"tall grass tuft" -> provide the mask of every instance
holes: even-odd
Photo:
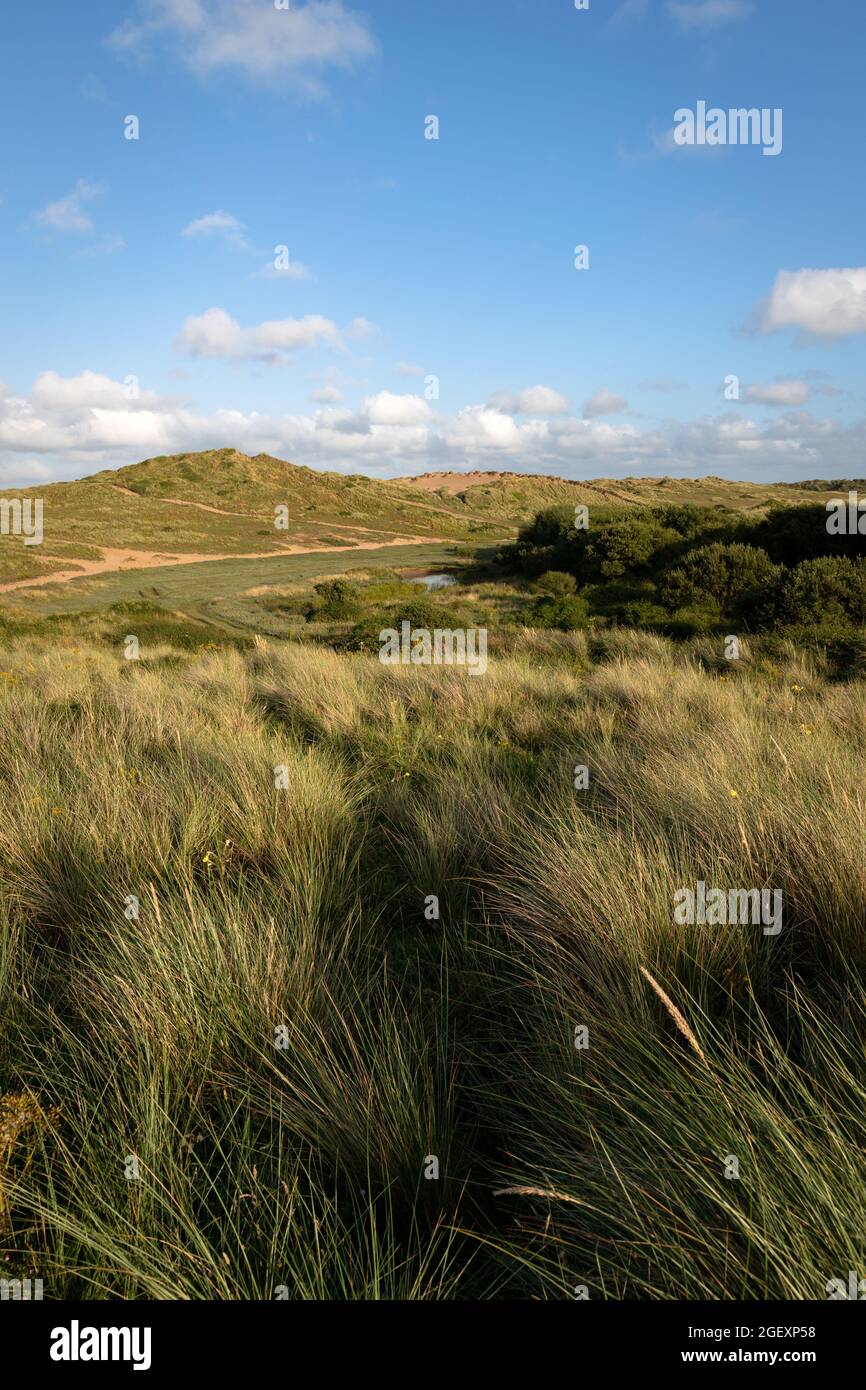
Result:
[[[40,1272],[50,1298],[335,1299],[571,1298],[579,1285],[601,1298],[823,1298],[827,1280],[864,1267],[866,1110],[866,764],[866,684],[835,685],[794,650],[724,671],[701,648],[613,629],[602,638],[526,633],[477,680],[454,668],[386,668],[367,656],[257,642],[247,651],[160,652],[171,661],[122,662],[103,647],[8,648],[0,692],[0,1258]],[[784,930],[771,939],[756,925],[676,925],[673,895],[695,882],[783,891]],[[575,767],[589,768],[589,786],[575,787]]]

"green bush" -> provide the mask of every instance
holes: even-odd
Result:
[[[667,636],[679,640],[683,640],[717,631],[722,624],[722,616],[717,606],[710,604],[701,605],[695,604],[678,609],[661,624],[659,630]]]
[[[314,585],[314,592],[318,595],[320,602],[314,606],[311,615],[317,620],[345,621],[358,617],[361,612],[361,604],[359,600],[359,590],[357,585],[343,578],[333,578]]]
[[[378,610],[377,612],[366,616],[352,627],[350,631],[344,635],[333,639],[331,645],[338,651],[377,653],[381,649],[380,631],[395,626],[391,619],[391,615],[385,610]]]
[[[845,619],[855,623],[866,623],[866,561],[825,556],[803,562],[787,573],[781,592],[779,617],[786,623],[813,623],[838,622]]]
[[[550,570],[546,572],[536,581],[534,588],[537,593],[558,599],[567,598],[575,594],[577,586],[575,578],[567,572]]]
[[[610,607],[608,615],[612,621],[619,625],[640,628],[660,628],[668,622],[669,614],[665,608],[649,599],[636,599],[615,604]]]
[[[775,567],[766,552],[749,545],[716,543],[690,551],[661,583],[661,600],[671,611],[709,599],[715,601],[721,608],[729,611],[750,592],[770,583],[775,575]]]
[[[529,615],[528,625],[537,628],[573,631],[586,628],[589,616],[588,607],[584,599],[575,595],[570,597],[556,598],[549,596],[543,596],[536,600]]]

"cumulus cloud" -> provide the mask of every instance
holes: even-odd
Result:
[[[162,38],[173,42],[181,59],[198,75],[226,69],[238,69],[249,78],[288,81],[309,96],[319,96],[323,90],[319,75],[326,68],[350,69],[370,58],[378,49],[365,17],[346,8],[341,0],[292,0],[288,9],[279,9],[269,0],[140,0],[140,21],[127,21],[111,33],[107,42],[116,49],[142,53]]]
[[[792,406],[804,404],[811,396],[811,388],[806,381],[791,379],[767,383],[757,383],[747,387],[743,397],[748,401],[754,403],[778,406]]]
[[[780,271],[767,301],[756,311],[752,320],[762,332],[769,333],[789,328],[796,328],[815,336],[836,337],[866,333],[866,267],[859,268],[787,271]]]
[[[320,315],[308,315],[298,319],[289,318],[264,322],[256,326],[244,328],[223,309],[214,306],[201,315],[188,317],[175,342],[176,350],[197,358],[221,358],[231,360],[258,360],[274,364],[283,361],[287,353],[322,343],[339,348],[343,346],[343,335],[332,321]],[[346,336],[353,336],[354,323],[346,332]]]
[[[141,389],[136,378],[130,377],[121,383],[105,375],[87,370],[76,377],[63,377],[52,371],[43,372],[36,380],[31,392],[31,404],[38,410],[64,417],[73,416],[82,409],[93,408],[127,411],[132,405],[135,410],[155,410],[170,411],[176,408],[178,400]]]
[[[511,416],[488,406],[467,406],[458,412],[448,428],[448,437],[451,443],[472,453],[489,449],[515,452],[519,447],[522,436],[521,428]]]
[[[190,238],[208,238],[217,237],[230,246],[239,249],[248,249],[249,244],[246,238],[244,225],[234,215],[218,210],[193,220],[183,230],[182,236]]]
[[[94,225],[90,214],[85,210],[84,205],[96,198],[103,192],[102,186],[88,179],[79,179],[70,193],[33,214],[32,222],[43,229],[55,232],[68,232],[80,234],[91,232]]]
[[[745,18],[751,13],[752,5],[745,0],[668,0],[668,11],[683,30],[699,29],[705,30]]]
[[[432,413],[428,404],[424,399],[414,395],[399,395],[385,390],[363,400],[361,413],[371,424],[391,426],[412,426],[426,423],[431,417]]]
[[[670,421],[641,428],[627,423],[565,415],[548,418],[516,417],[486,404],[469,405],[449,416],[435,414],[422,398],[383,391],[365,398],[356,412],[341,410],[332,399],[311,412],[269,415],[230,408],[201,413],[188,400],[168,397],[88,370],[71,379],[45,371],[25,396],[0,385],[0,472],[7,481],[78,476],[155,455],[233,446],[252,454],[266,452],[314,467],[392,475],[435,470],[507,469],[575,477],[715,474],[736,478],[858,477],[866,444],[866,420],[847,426],[793,408],[773,415],[758,423],[740,409],[686,422]]]
[[[509,415],[526,414],[554,415],[565,413],[569,405],[568,399],[554,389],[544,385],[536,385],[514,393],[504,392],[494,393],[488,404]]]
[[[583,414],[585,419],[592,419],[602,416],[622,412],[628,408],[628,402],[623,397],[604,389],[599,389],[584,403]]]

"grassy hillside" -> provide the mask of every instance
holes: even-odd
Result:
[[[866,684],[829,685],[820,666],[789,648],[771,662],[749,654],[721,675],[705,666],[705,647],[614,630],[603,635],[522,634],[479,681],[456,669],[384,667],[374,659],[288,645],[196,653],[145,640],[142,661],[73,641],[8,647],[0,658],[0,877],[0,1254],[5,1275],[38,1273],[49,1297],[260,1298],[414,1298],[597,1298],[824,1299],[827,1280],[864,1267],[866,872],[863,868]],[[673,894],[696,881],[782,890],[785,926],[776,938],[748,926],[676,926]],[[589,768],[589,787],[575,790],[575,765]]]
[[[139,568],[153,563],[168,564],[182,556],[278,556],[299,551],[368,548],[386,544],[503,537],[510,527],[473,514],[457,499],[444,506],[438,498],[426,500],[404,490],[372,479],[316,472],[265,456],[250,458],[231,449],[151,460],[77,481],[2,493],[1,497],[43,498],[45,543],[27,548],[17,536],[0,537],[0,583],[63,574],[80,567],[83,573],[108,552],[113,568]],[[274,528],[276,507],[288,508],[288,529]]]
[[[44,503],[44,544],[28,547],[16,536],[0,536],[0,585],[103,568],[118,570],[170,564],[179,557],[276,556],[303,551],[464,540],[479,544],[508,538],[541,508],[552,505],[631,505],[682,501],[743,511],[764,510],[774,499],[789,502],[822,499],[821,484],[801,486],[729,483],[719,479],[634,479],[581,482],[516,473],[468,475],[463,486],[459,474],[389,481],[311,470],[263,454],[252,458],[231,448],[184,455],[159,457],[80,480],[0,493],[3,497],[41,498]],[[274,529],[275,507],[288,508],[288,530]]]
[[[765,484],[731,481],[711,476],[696,479],[685,477],[602,479],[570,481],[555,476],[508,473],[471,474],[466,485],[459,473],[424,474],[416,478],[397,480],[400,487],[407,486],[419,496],[462,497],[474,513],[516,524],[526,521],[540,509],[555,506],[626,507],[683,504],[724,509],[746,513],[759,513],[774,503],[792,505],[838,497],[854,487],[866,488],[866,480],[815,481],[798,484]]]

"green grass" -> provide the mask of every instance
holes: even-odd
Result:
[[[705,640],[676,646],[647,633],[533,634],[513,628],[482,679],[448,668],[394,668],[311,645],[255,643],[247,650],[194,651],[155,642],[138,663],[72,638],[10,646],[0,657],[0,876],[0,1113],[19,1117],[0,1131],[0,1245],[8,1268],[39,1272],[49,1297],[269,1298],[283,1285],[292,1297],[341,1299],[570,1298],[584,1285],[592,1298],[823,1299],[826,1281],[864,1267],[866,868],[863,864],[866,684],[832,685],[818,660],[782,646],[773,662],[745,644],[741,664],[720,674]],[[777,939],[750,927],[679,927],[672,920],[675,889],[697,881],[783,889],[785,926]],[[589,790],[574,791],[575,765],[590,767]],[[575,1027],[589,1028],[589,1050],[574,1050]],[[430,894],[439,897],[439,920],[424,917]],[[724,1176],[729,1155],[739,1158],[739,1179]],[[128,1156],[138,1159],[139,1179],[124,1178]]]
[[[170,609],[179,607],[203,617],[213,605],[241,598],[247,589],[296,584],[318,578],[381,566],[400,568],[436,568],[453,562],[453,546],[426,545],[394,546],[357,552],[322,552],[251,560],[232,559],[110,573],[47,587],[38,591],[16,590],[0,595],[0,614],[16,617],[98,612],[116,603],[143,599]]]

